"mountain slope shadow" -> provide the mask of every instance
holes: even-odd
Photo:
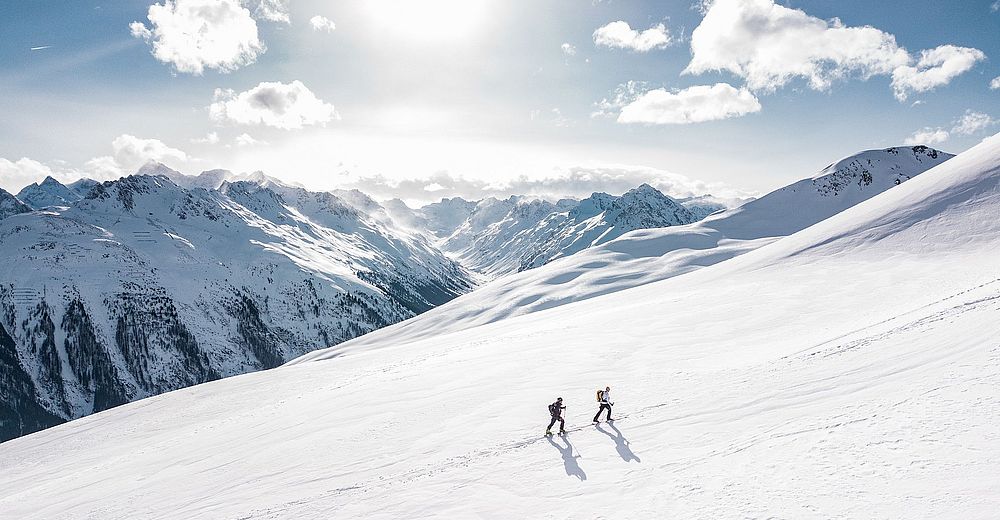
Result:
[[[587,479],[587,476],[576,460],[582,456],[573,454],[574,448],[565,435],[561,437],[567,446],[565,448],[555,442],[551,436],[546,437],[549,443],[559,451],[562,457],[566,472],[568,476],[574,476],[583,481]]]
[[[600,424],[596,425],[596,429],[602,433],[610,437],[616,444],[616,449],[621,457],[626,462],[634,461],[641,463],[640,459],[632,450],[630,446],[630,442],[625,438],[621,432],[612,422],[608,422],[607,425],[612,429],[614,433],[608,431],[602,428]]]

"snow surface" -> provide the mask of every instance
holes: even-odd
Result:
[[[1000,138],[995,138],[922,175],[803,231],[716,266],[609,295],[434,338],[212,382],[133,403],[0,445],[0,516],[14,518],[558,518],[771,517],[810,518],[993,517],[1000,506],[1000,320]],[[607,384],[615,390],[617,423],[590,427],[594,390]],[[547,406],[557,395],[567,399],[570,435],[543,439]]]

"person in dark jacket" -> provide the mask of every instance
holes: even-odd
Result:
[[[610,387],[606,387],[604,391],[600,393],[599,402],[600,406],[598,411],[593,420],[594,423],[598,423],[601,414],[606,408],[607,412],[607,420],[612,422],[611,414],[611,410],[614,403],[611,399]]]
[[[565,434],[565,422],[562,417],[562,413],[565,408],[562,397],[558,397],[556,401],[548,406],[549,411],[551,416],[551,420],[546,430],[546,435],[552,435],[551,428],[559,420],[560,426],[559,434]]]

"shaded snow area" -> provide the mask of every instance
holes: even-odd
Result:
[[[801,231],[715,265],[667,279],[485,325],[409,340],[401,336],[372,349],[344,349],[336,356],[314,356],[277,369],[216,381],[146,399],[0,444],[0,517],[26,519],[93,518],[389,519],[394,518],[990,518],[1000,504],[1000,260],[1000,138],[995,138],[913,179]],[[569,435],[544,438],[548,404],[559,395],[566,400]],[[591,426],[596,388],[612,386],[617,422]]]

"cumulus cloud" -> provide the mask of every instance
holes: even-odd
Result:
[[[247,125],[264,125],[282,129],[299,129],[305,126],[323,125],[339,117],[333,105],[322,101],[300,81],[296,80],[288,84],[277,82],[263,82],[248,91],[238,93],[229,89],[219,89],[215,91],[214,101],[209,108],[211,119],[219,123],[231,123]]]
[[[664,24],[660,23],[641,32],[631,28],[627,22],[621,21],[616,21],[598,28],[593,34],[594,43],[598,46],[626,49],[638,52],[646,52],[656,49],[662,49],[674,42]]]
[[[259,0],[255,2],[251,2],[251,4],[256,3],[254,11],[254,15],[258,18],[274,22],[285,23],[290,23],[288,4],[288,0]]]
[[[466,178],[441,171],[428,177],[400,180],[377,176],[360,177],[344,184],[346,188],[356,188],[374,197],[383,199],[396,198],[413,201],[430,202],[457,196],[472,200],[488,197],[506,198],[512,195],[524,195],[552,199],[568,197],[584,198],[595,192],[621,194],[643,183],[648,183],[666,194],[679,199],[704,196],[710,194],[724,203],[735,205],[757,194],[742,191],[721,183],[708,183],[677,174],[651,168],[628,166],[609,166],[605,167],[577,167],[561,169],[546,177],[521,177],[501,182]]]
[[[14,162],[0,157],[0,188],[15,192],[29,184],[43,180],[48,175],[62,182],[70,182],[85,177],[100,181],[114,179],[134,173],[138,168],[150,161],[166,162],[170,165],[184,164],[191,160],[190,156],[181,150],[171,147],[156,139],[144,139],[123,133],[111,143],[112,155],[96,157],[86,162],[81,169],[68,167],[60,160],[56,168],[25,157]]]
[[[333,32],[336,28],[336,24],[331,20],[325,17],[319,15],[315,15],[310,20],[310,24],[313,29],[317,31],[322,31]]]
[[[241,147],[260,145],[266,145],[267,142],[260,140],[256,139],[247,133],[243,133],[235,138],[235,142],[236,146]]]
[[[85,176],[99,180],[116,178],[131,174],[150,161],[162,162],[174,167],[185,164],[191,159],[189,155],[183,151],[169,146],[157,139],[141,138],[128,134],[123,134],[111,141],[112,155],[96,157],[86,162],[82,172],[77,172],[77,177]]]
[[[772,92],[797,78],[804,78],[814,90],[827,90],[834,81],[854,76],[864,79],[880,75],[892,75],[895,95],[902,100],[910,92],[922,92],[946,84],[985,57],[980,50],[947,45],[924,51],[917,60],[905,49],[898,45],[893,35],[870,26],[848,27],[838,19],[824,20],[809,15],[803,11],[778,5],[772,0],[716,0],[707,5],[703,22],[692,32],[691,43],[692,58],[684,73],[697,74],[714,71],[727,71],[745,79],[747,87],[754,91]]]
[[[668,91],[662,88],[646,91],[621,109],[617,119],[618,123],[671,124],[688,124],[733,118],[761,111],[761,103],[746,87],[738,89],[726,83],[718,83],[710,86],[704,85],[690,87],[682,90]]]
[[[931,145],[941,143],[946,141],[950,138],[950,134],[946,129],[926,127],[916,132],[904,140],[904,144],[908,146],[919,145]]]
[[[997,121],[993,119],[990,115],[984,113],[967,110],[963,116],[955,122],[951,133],[962,135],[971,135],[977,133],[997,124]]]
[[[58,179],[65,176],[53,171],[50,167],[37,161],[25,157],[13,162],[4,158],[0,158],[0,188],[9,192],[15,194],[29,184],[43,180],[47,176],[52,176]]]
[[[576,47],[568,43],[564,43],[561,45],[561,49],[564,54],[568,56],[575,56],[577,52]]]
[[[999,123],[989,115],[984,113],[967,110],[962,116],[954,121],[950,130],[940,127],[926,127],[915,132],[905,140],[903,144],[912,145],[924,144],[928,145],[945,142],[955,135],[961,135],[965,136],[977,134]]]
[[[633,81],[629,81],[625,83],[618,85],[612,92],[610,97],[604,98],[599,102],[595,103],[597,110],[590,114],[592,118],[603,117],[617,117],[623,107],[631,103],[651,88],[647,82]]]
[[[892,85],[896,98],[904,102],[910,92],[926,92],[940,86],[947,85],[953,79],[971,69],[977,62],[985,60],[986,56],[982,51],[973,48],[959,47],[951,45],[943,45],[936,48],[922,51],[919,59],[914,66],[902,66],[895,69],[892,74]]]
[[[1000,76],[997,77],[991,80],[990,85],[990,89],[995,90],[1000,89]]]
[[[163,4],[154,4],[149,7],[147,16],[150,26],[136,21],[129,25],[132,35],[151,44],[153,57],[162,62],[171,64],[177,72],[201,75],[206,68],[230,72],[255,62],[258,56],[266,50],[258,35],[258,27],[249,10],[243,7],[238,0],[165,0]]]
[[[129,172],[140,167],[149,161],[166,162],[186,162],[189,158],[186,153],[178,149],[168,146],[158,139],[146,139],[127,134],[123,134],[113,140],[112,145],[114,162],[123,170]]]

